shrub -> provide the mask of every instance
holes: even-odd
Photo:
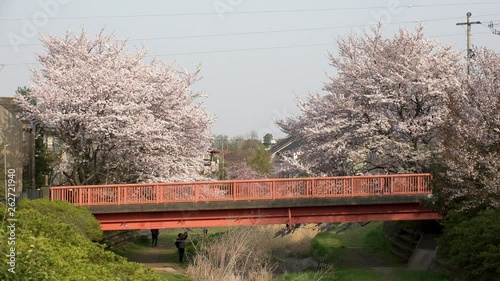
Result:
[[[496,280],[500,274],[500,209],[489,209],[476,214],[464,212],[450,212],[447,218],[444,222],[445,228],[444,234],[439,241],[439,252],[450,261],[451,265],[462,270],[461,274],[467,280],[483,281],[492,280]]]
[[[8,271],[10,265],[5,262],[0,263],[0,280],[100,280],[148,280],[152,281],[161,280],[153,271],[143,269],[140,264],[127,262],[124,258],[104,250],[102,245],[92,242],[91,239],[98,239],[101,233],[98,224],[89,212],[63,202],[43,200],[35,200],[33,201],[21,201],[15,214],[16,219],[15,244],[0,243],[0,252],[7,253],[11,247],[15,247],[15,274]],[[4,237],[7,222],[6,218],[7,210],[5,205],[0,204],[0,210],[3,217],[0,233]],[[70,219],[70,223],[64,222]],[[86,226],[89,229],[81,229]]]
[[[47,199],[37,199],[35,200],[22,200],[19,204],[19,209],[26,209],[32,211],[34,216],[42,215],[51,221],[55,221],[74,226],[76,227],[76,231],[91,240],[96,241],[100,241],[103,235],[99,223],[85,207],[77,207],[65,201],[51,201]]]

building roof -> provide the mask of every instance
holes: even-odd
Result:
[[[15,115],[16,115],[22,112],[22,110],[21,108],[15,100],[15,98],[13,97],[0,97],[0,105],[2,106],[10,112]]]
[[[281,139],[272,147],[270,151],[271,153],[271,157],[273,157],[277,154],[282,153],[280,152],[292,150],[302,145],[302,141],[295,138],[295,137],[290,136],[283,139]]]
[[[23,110],[14,97],[0,97],[0,106],[4,107],[7,111],[8,111],[17,119],[22,123],[25,124],[29,124],[32,123],[28,120],[23,119],[18,116],[23,112]]]

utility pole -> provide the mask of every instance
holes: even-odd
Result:
[[[466,22],[464,23],[456,23],[456,25],[467,25],[467,36],[466,34],[467,42],[467,53],[466,51],[467,57],[466,56],[467,66],[467,73],[469,76],[470,72],[470,60],[472,57],[471,40],[471,25],[474,24],[481,24],[481,22],[480,21],[472,22],[470,20],[472,14],[469,11],[466,15]]]
[[[222,137],[221,142],[221,163],[222,169],[220,171],[220,180],[224,180],[225,175],[224,174],[225,163],[224,160],[224,137]],[[227,150],[227,147],[226,148]]]
[[[7,205],[8,191],[8,182],[7,165],[7,158],[6,154],[7,146],[10,144],[4,144],[3,150],[4,164],[4,168],[5,186],[5,202]]]
[[[220,180],[224,180],[225,178],[225,166],[224,151],[224,138],[222,141],[222,179]],[[227,150],[227,147],[226,148]]]

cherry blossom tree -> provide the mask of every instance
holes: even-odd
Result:
[[[193,73],[158,60],[146,61],[147,51],[143,49],[131,52],[126,49],[126,42],[117,40],[102,32],[92,39],[84,30],[79,36],[68,32],[65,37],[48,36],[41,39],[46,49],[46,54],[37,55],[42,68],[33,70],[32,98],[36,99],[36,104],[30,104],[24,97],[17,98],[29,117],[38,120],[63,143],[66,161],[58,168],[71,185],[126,182],[193,180],[202,168],[202,155],[209,146],[212,118],[197,100],[204,93],[193,93],[189,88],[198,78],[199,69]]]
[[[227,179],[236,179],[236,180],[264,178],[269,175],[270,170],[272,167],[270,160],[270,155],[269,151],[266,151],[263,144],[253,135],[257,134],[253,132],[247,138],[238,136],[228,140],[225,136],[224,145],[223,147],[221,142],[217,143],[215,147],[222,150],[224,154],[224,167],[226,170]],[[224,139],[221,135],[215,138]]]
[[[228,169],[228,174],[230,175],[230,179],[235,180],[242,180],[259,179],[264,178],[266,177],[258,172],[248,164],[245,162],[236,162],[238,163],[233,163]]]
[[[448,200],[465,203],[460,208],[482,208],[490,206],[500,208],[500,54],[483,48],[475,50],[475,56],[472,62],[470,75],[464,75],[462,95],[456,96],[449,102],[450,117],[443,133],[447,136],[444,143],[445,147],[443,157],[446,168],[445,182],[442,187]]]
[[[403,29],[390,38],[383,38],[380,28],[374,30],[372,35],[366,34],[360,37],[348,36],[338,41],[339,51],[338,57],[330,54],[330,63],[337,71],[336,76],[331,76],[325,85],[326,95],[311,93],[306,101],[298,101],[302,115],[277,121],[282,130],[304,143],[295,154],[299,158],[288,162],[314,175],[343,175],[388,172],[420,172],[425,170],[431,158],[442,150],[442,138],[439,132],[445,121],[448,113],[446,105],[449,99],[460,87],[460,74],[462,70],[458,53],[425,38],[421,26],[413,33]]]

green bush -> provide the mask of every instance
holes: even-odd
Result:
[[[93,239],[97,239],[102,236],[97,220],[87,211],[63,202],[43,200],[35,200],[31,201],[21,201],[15,213],[16,222],[15,237],[15,244],[0,243],[0,252],[9,253],[11,247],[15,247],[15,274],[7,270],[12,266],[5,262],[0,263],[0,280],[123,280],[163,280],[152,271],[143,269],[140,264],[127,262],[124,258],[103,249],[103,246],[91,241]],[[0,211],[3,216],[2,223],[1,236],[5,237],[7,229],[5,225],[10,223],[6,220],[7,210],[5,205],[0,204]]]
[[[387,251],[387,253],[390,249],[391,245],[390,241],[385,238],[384,233],[384,228],[382,224],[379,224],[373,229],[368,232],[364,238],[364,246],[370,249],[372,249],[382,251]]]
[[[445,229],[444,234],[439,241],[439,253],[448,259],[452,266],[461,269],[461,275],[468,280],[483,281],[492,280],[496,280],[500,274],[500,209],[489,209],[476,214],[464,212],[450,212],[447,218],[444,222]]]
[[[51,201],[47,199],[37,199],[35,200],[22,200],[19,204],[19,209],[30,210],[46,217],[51,220],[71,225],[76,227],[77,232],[88,238],[89,240],[98,241],[102,240],[103,233],[100,229],[100,225],[99,223],[86,208],[80,207],[76,207],[69,203],[64,201]]]

